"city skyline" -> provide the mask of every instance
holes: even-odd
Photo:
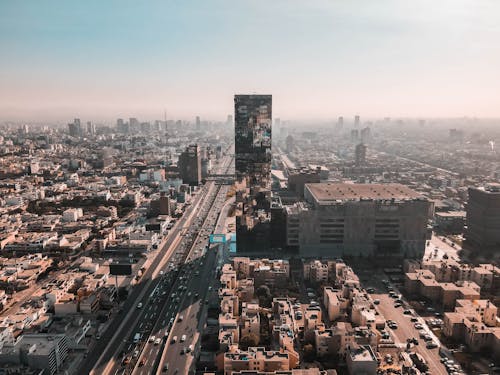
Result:
[[[500,104],[495,92],[500,85],[498,40],[500,32],[495,16],[500,10],[500,4],[493,1],[427,1],[409,4],[389,0],[373,4],[365,0],[350,3],[279,1],[271,3],[243,1],[236,4],[223,1],[214,1],[201,4],[193,2],[156,2],[149,5],[111,2],[104,4],[97,2],[70,4],[59,1],[8,3],[0,4],[0,45],[5,52],[0,67],[0,121],[63,121],[75,117],[106,121],[132,114],[145,118],[161,118],[165,109],[170,118],[202,117],[208,119],[224,118],[231,111],[231,97],[237,93],[270,92],[275,98],[275,117],[298,119],[332,119],[338,114],[354,115],[359,112],[364,117],[500,117]]]

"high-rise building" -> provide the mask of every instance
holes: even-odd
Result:
[[[338,119],[337,124],[336,126],[338,130],[342,130],[343,128],[344,123],[344,119],[343,116],[339,116]]]
[[[193,144],[186,147],[185,151],[180,154],[178,165],[180,174],[183,182],[192,186],[196,186],[200,184],[202,180],[201,171],[202,171],[201,162],[201,154],[199,146],[197,144]]]
[[[232,125],[233,123],[233,117],[232,115],[228,115],[227,118],[226,122],[228,126],[229,125]]]
[[[468,188],[468,200],[466,210],[466,220],[467,224],[466,239],[466,244],[478,253],[487,254],[497,254],[500,250],[500,184],[487,184],[486,186],[478,188]]]
[[[129,118],[129,131],[134,132],[138,132],[140,127],[140,124],[137,118]]]
[[[270,247],[269,235],[270,227],[271,150],[272,106],[272,95],[235,95],[235,162],[237,193],[237,207],[236,228],[237,252],[255,251],[264,252]]]
[[[87,124],[87,134],[91,135],[95,135],[96,130],[95,125],[95,124],[90,121],[88,121]]]
[[[371,131],[370,127],[366,127],[362,129],[361,130],[360,134],[361,142],[365,144],[368,143],[371,139]]]
[[[196,130],[200,130],[201,126],[201,121],[200,116],[196,116],[195,123],[196,121]]]
[[[361,143],[356,146],[355,151],[355,166],[357,167],[361,167],[365,165],[366,163],[366,156],[367,146],[362,143]]]
[[[82,131],[81,126],[80,119],[75,118],[73,123],[69,123],[68,125],[69,135],[73,137],[79,137],[82,135]]]
[[[352,129],[351,132],[351,142],[354,143],[358,143],[359,139],[359,131],[356,129]]]
[[[356,115],[354,120],[354,124],[355,128],[358,128],[360,124],[360,116],[358,115]]]

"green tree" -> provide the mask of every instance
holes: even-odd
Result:
[[[258,336],[252,333],[243,336],[240,340],[239,345],[242,350],[246,350],[250,347],[254,347],[258,345],[259,344],[259,340]]]

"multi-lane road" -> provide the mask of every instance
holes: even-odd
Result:
[[[210,181],[201,190],[189,208],[161,244],[160,249],[142,278],[141,283],[134,287],[129,297],[122,307],[121,311],[89,353],[87,358],[80,367],[79,373],[106,374],[125,374],[134,372],[151,373],[159,365],[161,351],[167,342],[168,329],[173,325],[178,311],[196,295],[195,281],[207,276],[205,271],[209,270],[210,252],[205,254],[205,247],[208,242],[210,223],[215,223],[217,215],[224,200],[227,188]],[[220,174],[227,171],[233,159],[228,155],[222,161],[217,169]],[[203,267],[203,261],[193,260],[199,257],[207,258]],[[197,266],[201,270],[194,270]],[[154,335],[154,340],[149,342]]]
[[[198,344],[207,314],[208,295],[216,283],[217,263],[221,263],[224,253],[219,250],[219,245],[212,245],[205,254],[199,257],[195,250],[190,257],[189,264],[194,264],[194,277],[189,281],[177,316],[172,325],[170,334],[162,350],[160,361],[156,374],[188,374],[194,371],[195,358],[199,348]],[[216,225],[217,219],[225,200],[227,189],[220,189],[214,205],[215,209],[211,211],[206,221],[206,231],[210,230],[216,233],[222,233],[225,221],[223,216]]]

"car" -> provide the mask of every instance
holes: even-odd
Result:
[[[180,315],[178,319],[178,322],[182,322],[184,318],[183,315]]]
[[[163,373],[164,372],[168,371],[168,367],[169,369],[168,363],[165,363],[162,369]]]
[[[376,299],[372,302],[376,305],[379,305],[380,304],[380,300],[378,299]]]
[[[175,344],[177,341],[177,336],[174,336],[171,341],[171,344]]]
[[[413,322],[418,322],[418,318],[414,316],[412,317],[411,317],[410,321]]]
[[[98,332],[95,337],[97,339],[95,340],[100,340],[101,336],[100,332],[99,334]]]
[[[137,350],[135,350],[133,356],[133,358],[138,358],[139,356],[139,351]]]
[[[432,337],[428,334],[427,334],[425,335],[424,335],[423,339],[428,342],[432,341]]]
[[[396,308],[398,308],[402,306],[401,303],[395,303],[394,306]]]
[[[159,345],[161,343],[161,339],[160,338],[156,338],[155,342],[154,340],[154,345]]]
[[[140,309],[144,306],[143,305],[141,301],[139,304],[138,302],[137,308]]]
[[[405,309],[403,312],[403,314],[408,315],[412,314],[412,311],[408,309]]]
[[[423,325],[421,323],[417,322],[414,324],[415,329],[419,330],[423,329]]]
[[[181,338],[180,342],[184,342],[186,339],[186,335],[185,334],[181,336]]]
[[[155,341],[156,337],[155,339],[155,336],[150,336],[148,341],[150,342],[150,343]]]
[[[438,347],[438,346],[434,341],[430,341],[426,343],[426,348],[429,349],[433,349]]]

